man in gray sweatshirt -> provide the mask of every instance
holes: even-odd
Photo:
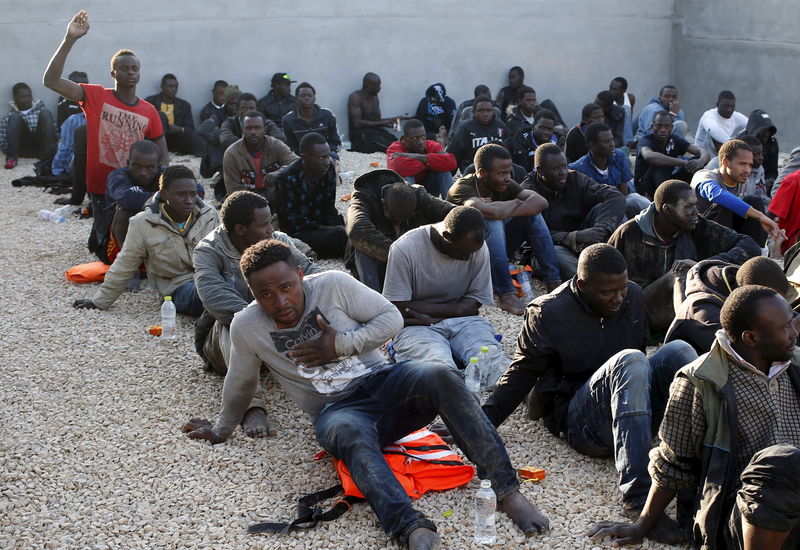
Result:
[[[439,540],[434,523],[412,507],[409,497],[390,469],[381,451],[382,447],[426,425],[441,415],[459,446],[477,467],[480,477],[490,479],[498,498],[498,506],[528,535],[548,527],[548,520],[518,491],[519,485],[502,441],[454,369],[441,365],[410,361],[396,364],[387,363],[379,348],[403,327],[403,316],[388,300],[343,272],[331,271],[304,277],[286,245],[271,239],[249,247],[241,257],[241,270],[256,301],[235,316],[230,331],[232,343],[229,371],[224,383],[222,411],[215,424],[194,417],[184,427],[191,439],[205,439],[214,444],[227,440],[244,414],[258,384],[260,366],[264,362],[291,398],[314,420],[318,443],[345,464],[386,531],[414,550],[438,548]]]

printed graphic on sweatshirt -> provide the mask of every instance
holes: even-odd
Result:
[[[129,150],[134,142],[144,139],[149,120],[147,116],[126,110],[104,103],[102,109],[99,120],[99,158],[101,163],[117,168],[125,167],[127,163]]]
[[[330,394],[342,391],[355,379],[360,378],[369,373],[369,368],[362,362],[358,356],[351,356],[338,361],[333,362],[317,367],[306,367],[302,365],[297,365],[297,372],[303,377],[308,379],[320,394]],[[275,331],[270,333],[278,352],[288,357],[288,353],[294,345],[316,338],[321,332],[316,322],[316,316],[321,315],[327,324],[329,322],[318,308],[314,308],[294,330]]]
[[[473,136],[471,140],[472,146],[474,150],[480,147],[489,143],[500,142],[502,141],[503,131],[499,130],[497,137],[491,136],[484,136],[476,137],[472,134]]]

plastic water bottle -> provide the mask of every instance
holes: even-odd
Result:
[[[531,285],[530,275],[526,269],[525,271],[525,266],[518,266],[519,272],[517,275],[517,279],[521,289],[523,299],[526,304],[533,299],[533,293]]]
[[[471,357],[465,371],[465,385],[470,392],[477,396],[480,392],[481,378],[481,373],[478,357]]]
[[[177,336],[176,313],[176,309],[171,296],[165,296],[161,309],[161,320],[162,328],[161,339],[170,340],[174,340]]]
[[[43,209],[38,212],[38,217],[43,220],[48,221],[59,223],[65,221],[64,217],[55,212]]]
[[[475,529],[474,538],[476,543],[489,545],[496,543],[496,528],[495,524],[496,504],[496,496],[492,488],[491,480],[482,480],[480,488],[476,494],[475,505]]]
[[[355,178],[355,171],[346,171],[348,172],[343,172],[339,174],[340,178],[342,182],[348,182],[353,179]]]
[[[75,207],[72,205],[65,205],[55,210],[55,213],[61,216],[62,217],[66,220],[70,215]]]
[[[481,386],[484,388],[488,387],[487,381],[492,370],[492,364],[489,352],[489,346],[481,346],[478,356],[479,363],[481,374]]]

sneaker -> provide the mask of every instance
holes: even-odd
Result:
[[[18,162],[19,161],[15,158],[7,158],[7,159],[4,166],[5,169],[12,169],[16,167]]]

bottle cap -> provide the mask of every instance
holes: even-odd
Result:
[[[482,479],[484,480],[481,480],[481,488],[491,488],[492,486],[491,480],[486,479]]]
[[[170,296],[164,296],[164,300],[167,301],[172,301],[172,297]]]
[[[481,346],[480,349],[480,351],[484,353],[488,353],[489,351],[489,347],[487,346]]]
[[[470,363],[478,363],[479,361],[477,357],[471,357],[470,359]]]

